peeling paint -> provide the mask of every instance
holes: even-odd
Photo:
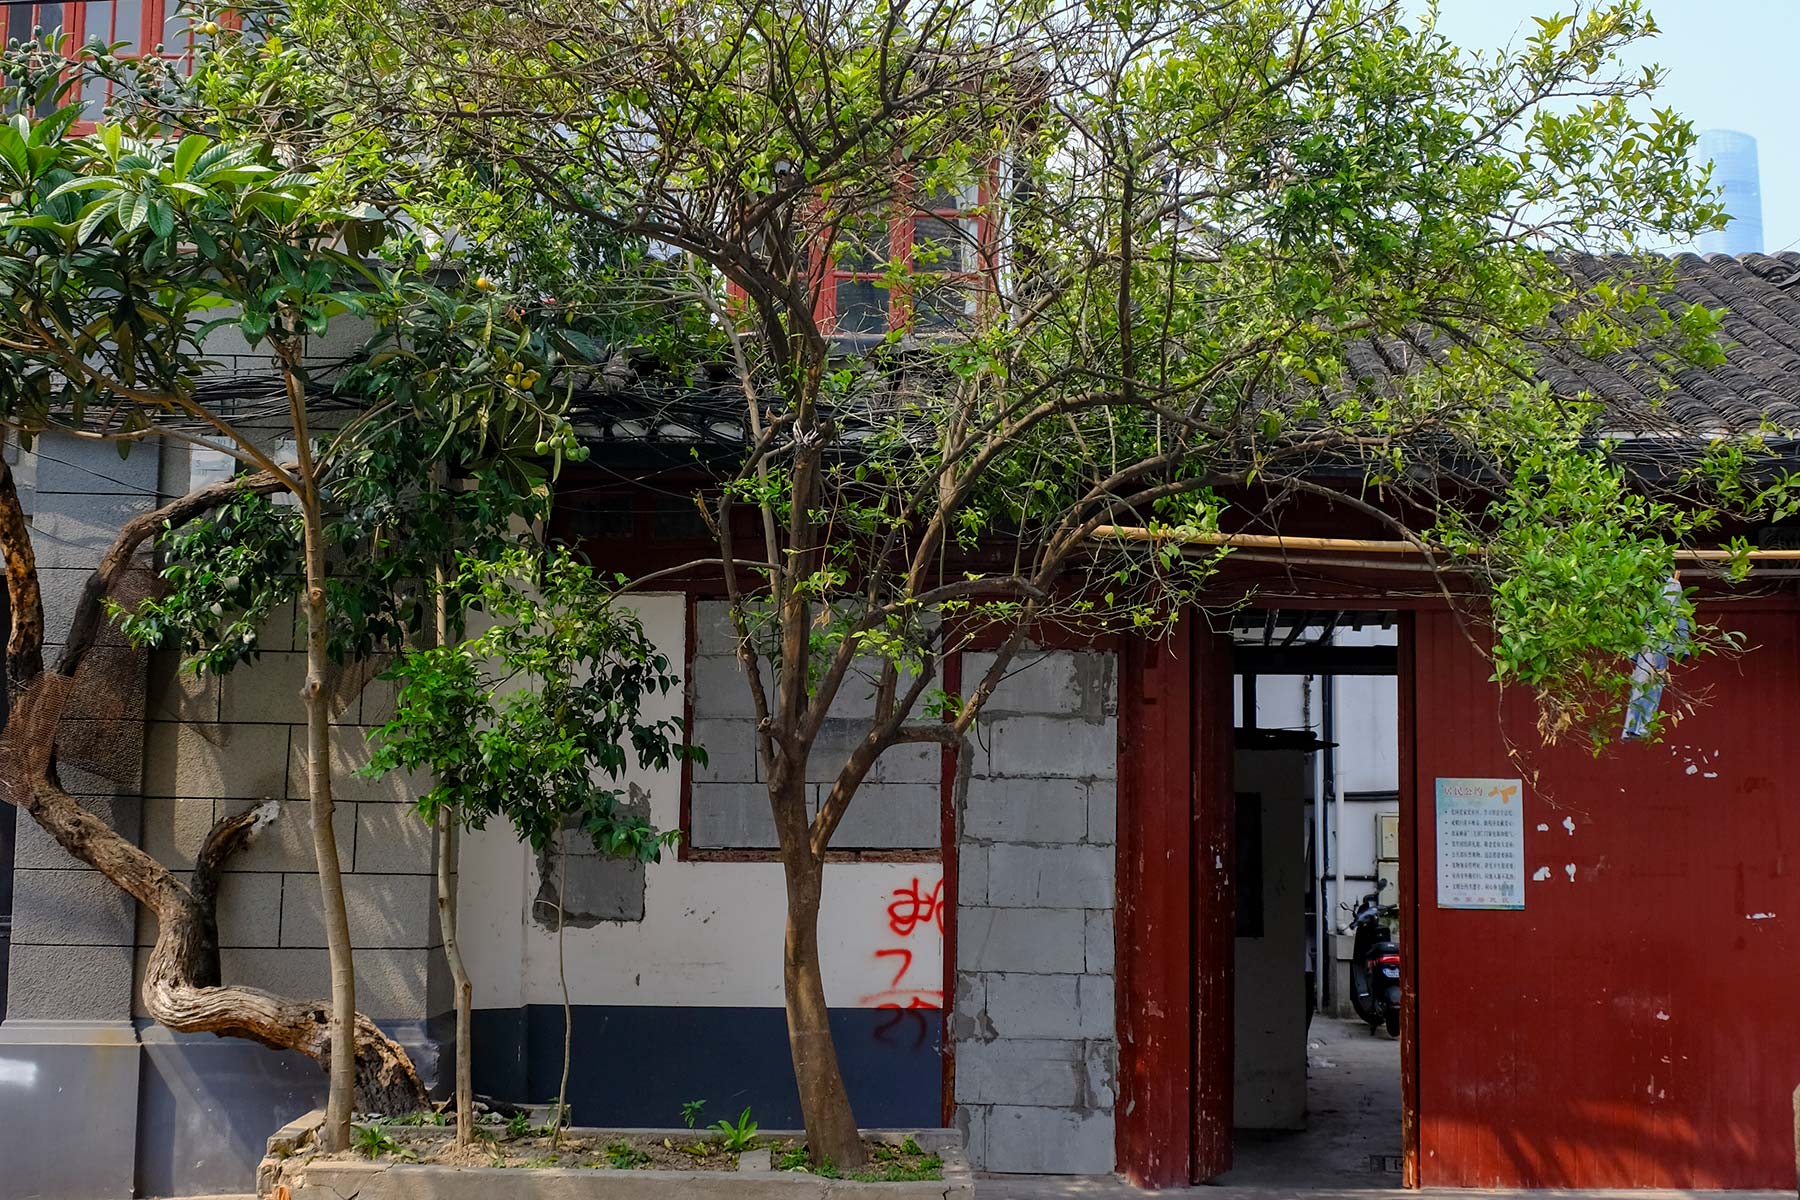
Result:
[[[1562,825],[1570,837],[1574,836],[1576,827],[1572,817],[1565,816]]]
[[[1550,826],[1546,823],[1539,823],[1536,827],[1537,832],[1549,832]]]
[[[1570,882],[1574,882],[1576,877],[1577,869],[1576,864],[1572,863],[1566,863],[1564,869]]]
[[[1777,915],[1772,912],[1758,912],[1747,915],[1746,919],[1752,921],[1759,921],[1772,919]]]
[[[1549,880],[1551,876],[1551,869],[1546,865],[1539,867],[1532,877],[1533,881],[1539,882]]]
[[[1665,1011],[1659,1011],[1655,1015],[1655,1020],[1666,1022],[1671,1019],[1670,1015]]]

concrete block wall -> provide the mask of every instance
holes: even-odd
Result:
[[[86,662],[58,744],[63,784],[89,807],[178,872],[188,870],[211,824],[228,813],[271,799],[279,805],[279,818],[230,864],[220,903],[223,968],[228,979],[293,995],[316,996],[328,989],[304,773],[304,719],[298,692],[305,670],[290,606],[261,633],[262,658],[223,677],[195,678],[171,651],[144,655],[110,634]],[[335,685],[337,829],[355,937],[364,1009],[379,1019],[422,1021],[447,1007],[433,896],[433,841],[413,810],[416,782],[399,776],[370,782],[352,774],[367,759],[366,732],[391,712],[391,689],[365,672],[344,674]],[[127,1020],[142,1015],[134,984],[154,939],[154,920],[99,874],[68,855],[29,819],[18,822],[8,1020]],[[123,461],[113,447],[52,436],[40,439],[33,452],[8,451],[32,524],[45,598],[49,657],[55,654],[80,589],[124,520],[185,489],[189,472],[186,450],[140,447]],[[148,556],[129,593],[143,594],[150,584]]]
[[[172,650],[150,655],[141,843],[174,869],[186,870],[214,821],[265,801],[276,805],[276,819],[228,863],[219,903],[222,971],[227,980],[297,997],[323,996],[329,988],[306,780],[304,711],[299,693],[305,677],[304,632],[290,603],[258,632],[259,658],[220,676],[195,676]],[[337,670],[332,677],[334,821],[355,948],[359,1009],[384,1022],[420,1023],[450,1007],[435,908],[433,837],[412,807],[421,784],[400,774],[369,781],[354,774],[368,759],[367,733],[392,715],[392,686],[377,679],[380,663]],[[178,494],[213,464],[191,462],[185,449],[171,448],[164,453],[165,493]],[[155,936],[154,919],[143,912],[137,926],[137,970],[142,971]]]
[[[696,606],[695,654],[690,677],[695,740],[708,751],[708,763],[694,768],[691,797],[691,845],[698,849],[773,849],[776,845],[774,826],[755,745],[753,702],[736,650],[736,633],[725,601],[700,601]],[[862,850],[937,849],[941,842],[942,754],[936,745],[894,746],[877,761],[833,838],[833,848]],[[809,805],[814,812],[855,744],[865,736],[874,704],[878,663],[868,661],[846,679],[815,745],[808,769]]]
[[[189,868],[206,832],[218,818],[272,800],[277,818],[227,864],[219,905],[222,969],[227,980],[297,997],[323,996],[329,987],[304,759],[306,730],[298,690],[304,671],[304,652],[291,649],[291,614],[265,633],[265,654],[224,677],[197,679],[171,655],[154,655],[143,805],[143,844],[175,869]],[[369,781],[353,774],[368,758],[367,734],[389,708],[385,687],[352,679],[340,683],[333,731],[335,823],[356,960],[359,1008],[377,1020],[422,1022],[450,1006],[434,898],[435,851],[431,831],[413,809],[420,784],[400,774]],[[142,970],[155,937],[154,920],[145,912],[138,923],[138,970]]]
[[[132,1008],[134,902],[93,869],[69,856],[28,817],[19,817],[16,829],[13,938],[7,1008],[8,1021],[128,1021]],[[47,660],[57,655],[83,584],[125,520],[155,507],[161,474],[155,447],[140,447],[123,460],[114,447],[51,435],[38,439],[32,451],[20,451],[15,439],[7,438],[6,451],[31,524],[45,606]],[[135,840],[141,831],[145,657],[110,636],[86,661],[59,740],[59,766],[63,785],[116,829]],[[126,585],[139,593],[148,583],[142,573]]]
[[[1114,1170],[1114,1100],[1118,1057],[1113,984],[1117,746],[1116,658],[1099,651],[1056,651],[1023,655],[985,708],[966,777],[958,781],[959,834],[956,990],[953,1012],[957,1117],[974,1163],[992,1172],[1102,1175]],[[992,663],[990,655],[968,654],[963,663],[964,687],[972,687]]]

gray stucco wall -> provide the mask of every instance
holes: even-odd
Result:
[[[267,1131],[314,1103],[321,1078],[312,1063],[240,1040],[172,1036],[143,1020],[135,985],[155,937],[154,920],[102,876],[68,856],[27,817],[18,820],[14,932],[6,1016],[0,1031],[0,1162],[7,1165],[6,1197],[116,1197],[244,1190]],[[186,871],[214,820],[267,799],[279,803],[280,817],[229,865],[218,906],[225,980],[300,997],[324,996],[329,988],[304,781],[303,656],[288,612],[260,635],[264,656],[222,678],[197,679],[170,653],[140,654],[110,636],[85,665],[58,743],[61,778],[71,793],[178,873]],[[414,782],[400,777],[368,782],[352,773],[366,758],[365,733],[391,709],[391,689],[363,671],[334,679],[336,826],[355,943],[360,1007],[398,1033],[429,1080],[436,1076],[436,1047],[426,1023],[450,1006],[433,901],[433,839],[413,811]],[[33,529],[52,643],[66,627],[79,588],[125,519],[187,489],[190,463],[185,449],[142,447],[122,461],[113,447],[49,436],[30,454],[8,448]],[[84,1128],[83,1153],[71,1156],[64,1129]],[[131,583],[138,595],[151,583],[147,569]]]
[[[1113,989],[1117,743],[1115,658],[1106,652],[1058,652],[1024,656],[985,707],[967,778],[960,781],[956,990],[952,1018],[957,1116],[974,1163],[994,1172],[1104,1174],[1114,1169],[1114,1106],[1117,1051]],[[964,658],[963,679],[971,687],[992,662],[990,656],[970,654]]]

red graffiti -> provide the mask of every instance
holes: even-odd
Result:
[[[907,983],[907,978],[915,960],[915,950],[902,946],[887,946],[874,951],[874,960],[896,959],[888,988],[861,998],[861,1006],[895,1011],[897,1015],[918,1010],[942,1009],[945,994],[941,987],[925,987]],[[941,935],[944,919],[941,879],[927,891],[915,876],[906,887],[896,888],[886,909],[888,930],[898,938],[912,938],[920,928],[937,930]]]
[[[874,957],[878,960],[885,957],[901,957],[901,964],[894,976],[890,986],[898,987],[900,981],[910,968],[913,958],[912,951],[901,948],[889,948],[875,951]]]
[[[915,877],[907,887],[895,889],[895,900],[887,906],[890,930],[898,936],[907,937],[921,924],[934,925],[939,932],[943,931],[944,914],[941,899],[942,879],[927,893],[922,893],[919,880]]]

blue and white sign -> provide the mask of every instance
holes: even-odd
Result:
[[[1437,778],[1435,802],[1437,901],[1439,908],[1520,910],[1524,909],[1524,826],[1522,785],[1518,779]]]

